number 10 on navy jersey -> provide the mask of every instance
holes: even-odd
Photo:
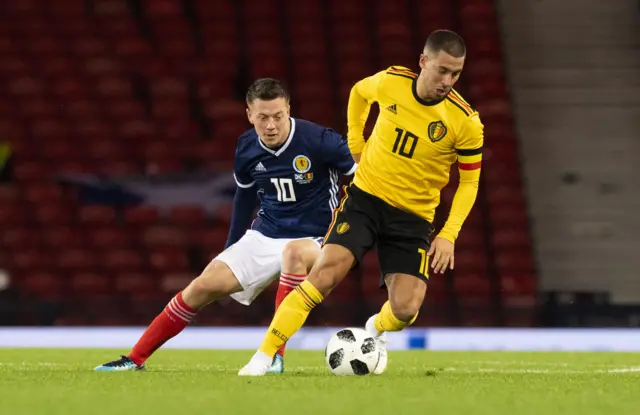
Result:
[[[339,134],[332,130],[307,121],[291,118],[291,132],[283,145],[277,149],[270,149],[259,139],[254,129],[247,131],[239,139],[235,160],[234,173],[238,186],[245,188],[255,188],[259,198],[260,204],[258,215],[251,228],[273,238],[292,238],[324,235],[330,223],[333,209],[338,206],[340,175],[352,175],[356,167],[347,145],[347,141]]]
[[[273,183],[276,188],[277,194],[277,202],[296,202],[296,197],[292,179],[288,178],[272,178],[270,183]]]

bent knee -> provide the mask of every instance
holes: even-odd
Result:
[[[287,243],[284,247],[282,254],[283,262],[294,264],[300,264],[304,263],[306,252],[308,249],[302,241],[295,241]]]
[[[321,292],[326,295],[342,281],[354,264],[354,257],[352,253],[344,247],[335,245],[326,245],[323,250],[318,260],[314,266],[308,280]]]
[[[408,300],[401,301],[390,299],[390,304],[393,315],[399,320],[404,322],[408,322],[412,321],[419,311],[422,305],[422,299],[416,296]]]

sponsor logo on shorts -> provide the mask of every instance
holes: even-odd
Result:
[[[338,234],[343,234],[349,230],[350,226],[348,223],[344,222],[339,224],[338,223],[336,230]]]

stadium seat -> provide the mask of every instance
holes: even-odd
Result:
[[[108,206],[97,205],[95,206],[88,205],[86,206],[81,206],[78,213],[78,217],[80,224],[89,226],[98,225],[108,225],[113,223],[116,219],[116,210]]]
[[[148,206],[142,205],[126,209],[124,214],[125,224],[136,227],[139,226],[143,226],[144,227],[153,224],[157,222],[159,218],[159,213],[157,209],[153,206]]]
[[[93,269],[96,264],[94,252],[89,250],[81,249],[63,249],[57,252],[56,257],[57,267],[62,270],[67,271],[89,271]]]
[[[79,295],[105,294],[110,292],[111,286],[111,281],[109,277],[102,275],[88,272],[86,273],[79,273],[72,276],[70,284],[71,289]]]
[[[149,253],[149,262],[152,269],[158,273],[186,271],[188,265],[188,260],[186,254],[183,249],[169,248],[162,249],[155,249]]]
[[[138,271],[144,266],[144,259],[138,252],[128,249],[117,249],[115,250],[102,253],[100,259],[101,267],[114,275],[115,274]]]
[[[132,241],[129,236],[124,230],[110,226],[105,227],[88,228],[87,237],[88,243],[95,249],[99,251],[113,249],[123,249],[130,245]]]
[[[26,277],[20,284],[20,289],[24,291],[28,298],[37,298],[45,300],[56,300],[62,297],[66,287],[66,281],[59,275],[47,272],[28,273]]]
[[[200,206],[176,206],[170,209],[170,217],[172,222],[178,226],[195,227],[202,227],[206,219],[204,209]]]

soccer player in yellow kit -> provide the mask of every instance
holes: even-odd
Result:
[[[239,371],[239,375],[258,376],[267,373],[277,349],[300,329],[312,309],[321,302],[373,246],[377,244],[383,284],[387,286],[389,298],[380,311],[368,320],[365,327],[376,339],[382,354],[374,373],[380,374],[387,368],[386,331],[401,331],[415,321],[427,290],[429,261],[435,273],[442,273],[449,267],[454,268],[454,244],[463,223],[473,206],[477,193],[481,164],[483,140],[483,126],[476,111],[452,88],[462,72],[466,53],[465,43],[459,35],[446,29],[430,33],[419,61],[420,73],[416,74],[406,68],[394,66],[356,83],[351,92],[348,105],[348,137],[349,147],[359,166],[352,184],[347,188],[345,196],[336,210],[319,258],[306,279],[284,299],[274,317],[262,344],[249,363]],[[451,164],[457,161],[460,179],[447,222],[431,243],[432,223],[439,202],[441,189],[448,183]],[[381,109],[372,134],[365,145],[363,132],[370,106],[375,100]]]

